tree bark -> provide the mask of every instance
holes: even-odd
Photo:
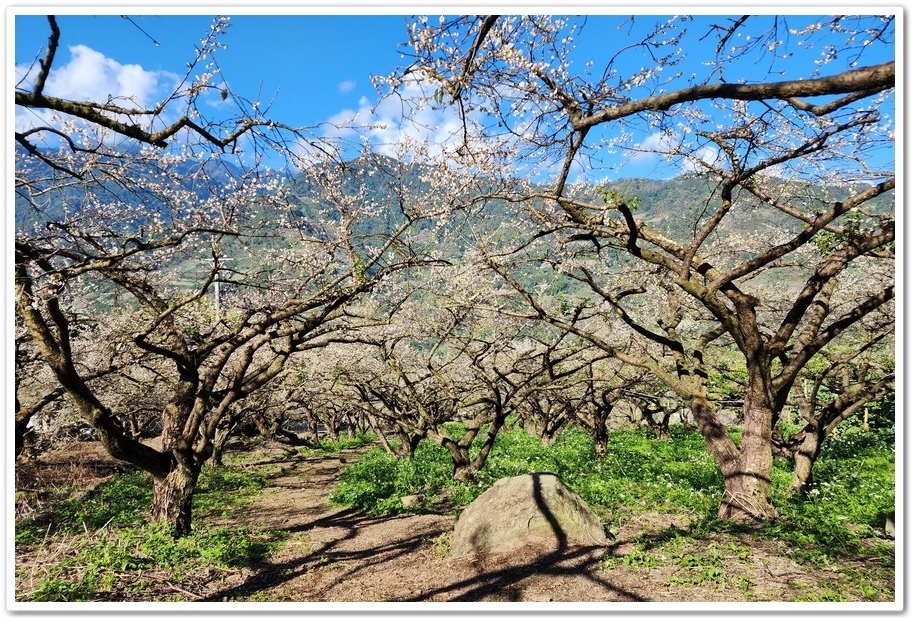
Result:
[[[746,394],[744,414],[744,427],[742,433],[740,453],[732,471],[723,473],[725,480],[725,492],[719,510],[719,519],[727,519],[742,523],[750,523],[776,520],[778,515],[770,500],[772,489],[772,465],[773,465],[771,424],[773,417],[772,409],[767,406],[765,398],[756,395],[752,390]]]
[[[772,488],[772,483],[768,476],[761,473],[759,469],[753,466],[753,460],[761,458],[757,456],[752,456],[741,462],[746,467],[742,470],[738,470],[725,477],[725,491],[718,513],[720,519],[745,524],[775,521],[778,517],[777,512],[768,499]]]
[[[595,453],[597,457],[606,457],[609,438],[606,415],[601,415],[595,417],[593,432]]]
[[[449,452],[451,456],[453,464],[453,478],[459,482],[466,482],[471,481],[477,470],[473,469],[468,448],[460,446],[450,439],[444,437],[440,442]]]
[[[178,465],[163,478],[154,478],[153,487],[153,501],[152,516],[153,522],[164,522],[169,525],[174,536],[178,537],[190,534],[192,527],[192,501],[200,471],[198,466],[190,467]]]
[[[724,478],[725,489],[718,513],[719,518],[746,524],[776,520],[777,514],[769,499],[772,489],[772,456],[769,426],[772,416],[771,411],[750,404],[754,398],[749,391],[745,406],[745,426],[742,436],[742,445],[740,451],[706,400],[697,397],[690,402],[691,411],[708,448]],[[767,429],[765,438],[760,439],[763,429]],[[765,417],[767,422],[761,426],[759,420]]]
[[[20,403],[18,397],[15,400],[15,405],[16,413],[14,434],[15,440],[15,457],[18,458],[26,447],[27,443],[27,435],[29,431],[29,423],[31,419],[31,414],[27,417],[18,417],[20,410]]]
[[[216,467],[224,465],[222,459],[224,450],[233,430],[230,426],[226,428],[218,428],[214,436],[212,446],[212,453],[209,459],[207,460],[206,465]]]
[[[639,406],[643,422],[652,430],[656,437],[662,440],[668,440],[671,438],[670,427],[670,419],[671,413],[663,408],[653,409],[651,405],[644,404]],[[661,412],[662,416],[660,420],[655,420],[654,415]]]
[[[824,433],[822,428],[813,424],[809,424],[797,435],[793,435],[793,441],[801,441],[793,448],[794,470],[793,480],[789,487],[789,494],[796,495],[806,493],[810,488],[813,482],[813,466],[819,455],[824,437]]]

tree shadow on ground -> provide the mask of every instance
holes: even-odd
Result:
[[[390,561],[428,545],[430,540],[440,535],[440,530],[415,532],[387,545],[364,550],[342,550],[341,545],[357,537],[361,531],[375,524],[392,520],[387,517],[373,517],[354,510],[343,510],[319,519],[287,527],[289,534],[306,533],[315,528],[329,528],[341,530],[340,534],[304,555],[279,563],[258,563],[255,567],[256,573],[240,585],[227,588],[208,597],[205,601],[221,601],[225,599],[243,599],[264,591],[279,587],[305,573],[345,563],[351,565],[347,574],[352,575],[370,567]]]
[[[591,546],[571,547],[567,546],[553,551],[541,553],[532,558],[527,556],[522,562],[506,564],[504,556],[495,561],[489,561],[485,558],[473,562],[478,572],[472,577],[430,590],[408,601],[433,601],[436,596],[460,591],[457,595],[451,594],[448,601],[487,601],[495,597],[508,601],[523,601],[520,585],[527,579],[536,575],[553,577],[558,584],[568,577],[586,578],[598,588],[616,595],[619,601],[641,602],[646,600],[639,595],[599,577],[595,572],[595,566],[612,548],[605,546]]]
[[[533,581],[540,586],[561,585],[570,577],[594,586],[596,594],[607,595],[609,600],[627,602],[649,601],[646,597],[614,584],[601,574],[598,561],[616,551],[620,544],[574,545],[567,542],[555,519],[549,522],[558,535],[551,548],[529,549],[498,556],[467,556],[447,559],[436,553],[436,541],[450,532],[431,515],[430,522],[410,520],[419,516],[378,517],[350,509],[335,511],[326,508],[327,514],[297,523],[287,523],[282,529],[292,537],[298,533],[310,539],[318,528],[321,544],[300,555],[280,561],[259,561],[252,566],[253,574],[240,583],[209,594],[203,601],[249,600],[259,598],[298,583],[303,602],[324,601],[323,597],[309,598],[325,582],[358,582],[391,573],[392,568],[410,570],[419,555],[433,568],[426,578],[408,575],[408,581],[415,581],[412,591],[406,585],[390,601],[419,602],[525,601],[526,585]],[[309,483],[334,482],[341,466],[318,460],[309,473]],[[386,522],[405,522],[403,532],[392,531],[384,541],[375,541],[370,531],[381,529]],[[538,506],[549,520],[554,518],[539,497]],[[303,577],[318,572],[312,585],[303,584]],[[562,591],[558,591],[555,601],[565,601]],[[285,489],[289,486],[276,482],[272,485]],[[360,540],[372,543],[364,546]]]
[[[600,559],[615,550],[616,546],[564,546],[553,550],[536,553],[529,551],[514,559],[510,556],[455,559],[439,559],[443,569],[443,582],[394,600],[406,602],[452,601],[457,602],[484,601],[523,601],[524,580],[537,576],[554,578],[558,584],[570,577],[586,578],[604,593],[616,595],[618,601],[642,602],[647,600],[638,594],[614,585],[598,575],[596,565]],[[279,563],[262,561],[255,566],[255,573],[240,584],[212,593],[204,601],[244,600],[283,586],[310,572],[333,569],[342,565],[346,567],[346,577],[368,575],[412,553],[431,548],[433,542],[443,534],[441,527],[433,526],[409,533],[384,545],[363,549],[347,549],[346,544],[374,525],[394,520],[390,517],[375,517],[351,510],[343,510],[318,519],[286,527],[288,532],[305,534],[316,528],[335,529],[334,537],[308,553]],[[449,579],[446,572],[463,567]],[[473,573],[468,577],[469,566]]]

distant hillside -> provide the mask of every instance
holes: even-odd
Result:
[[[46,223],[63,222],[81,213],[89,197],[93,195],[101,202],[120,203],[131,206],[147,205],[151,211],[159,204],[158,198],[139,190],[139,186],[127,187],[121,182],[125,175],[125,166],[130,162],[129,174],[134,179],[154,179],[163,173],[155,161],[106,161],[98,169],[81,180],[55,173],[50,166],[34,158],[24,158],[28,171],[17,170],[16,177],[32,180],[31,189],[20,188],[17,184],[15,202],[15,224],[17,231],[26,230],[35,227],[43,228]],[[243,171],[235,164],[225,160],[214,159],[201,162],[189,162],[181,164],[166,172],[173,181],[186,190],[191,190],[202,199],[206,199],[214,188],[218,188],[231,180],[241,178]],[[205,178],[193,174],[200,169],[207,171]],[[106,172],[114,169],[112,176]]]
[[[354,237],[386,235],[405,222],[400,206],[401,193],[406,193],[414,201],[422,202],[431,198],[430,186],[425,180],[429,172],[421,165],[407,166],[392,159],[374,157],[349,162],[340,175],[343,196],[362,194],[362,201],[375,207],[374,216],[361,221],[352,233]],[[670,234],[692,237],[701,216],[718,208],[721,190],[714,179],[695,175],[684,175],[668,180],[633,178],[619,180],[608,187],[630,200],[637,199],[636,218]],[[315,229],[322,219],[333,218],[338,208],[323,197],[320,177],[339,172],[319,167],[290,179],[286,188],[297,200],[282,216],[274,213],[268,203],[252,206],[248,214],[252,223],[287,222],[291,227],[321,236]],[[40,210],[36,210],[21,191],[16,196],[16,229],[35,227],[43,229],[46,223],[79,215],[87,196],[83,181],[52,189],[49,183],[38,183]],[[448,238],[437,241],[441,252],[458,258],[465,250],[466,241],[493,234],[496,228],[518,220],[510,216],[510,208],[503,202],[490,200],[478,221],[456,217],[451,224]],[[174,181],[186,185],[204,200],[213,189],[232,179],[239,179],[244,172],[231,162],[214,160],[201,164],[186,164],[171,172]],[[739,201],[723,226],[723,232],[748,230],[765,231],[767,227],[798,228],[800,223],[770,207],[762,210],[746,192],[747,201]],[[95,189],[103,200],[143,206],[150,211],[156,209],[156,200],[114,183],[101,175]],[[836,189],[825,191],[786,184],[784,196],[797,198],[816,195],[833,200],[844,199],[847,195]],[[51,179],[47,166],[28,159],[35,169],[27,174],[30,179]],[[894,210],[893,194],[873,201],[877,210]],[[207,167],[206,183],[190,181],[195,178],[189,174],[193,166]],[[500,237],[524,236],[524,230],[505,228]],[[135,176],[158,175],[151,162],[148,171],[137,166]],[[809,199],[811,212],[819,211],[826,204]],[[422,234],[426,225],[419,225],[414,234]]]
[[[721,187],[717,181],[705,176],[683,175],[667,180],[655,180],[640,178],[622,179],[608,186],[628,199],[637,197],[639,206],[636,216],[650,225],[668,233],[692,236],[697,226],[698,219],[714,212],[721,204]],[[723,222],[723,230],[728,231],[755,230],[768,226],[788,228],[794,230],[802,226],[797,220],[769,206],[762,209],[758,201],[746,191],[738,191],[733,198],[736,204],[729,218]],[[781,199],[813,213],[820,212],[833,202],[848,199],[849,191],[836,188],[814,188],[796,182],[785,183],[780,192]],[[893,192],[875,199],[867,205],[878,211],[892,211],[894,207]]]

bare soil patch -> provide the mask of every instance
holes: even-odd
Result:
[[[278,466],[261,496],[245,509],[218,522],[258,530],[281,530],[290,534],[283,547],[257,566],[162,588],[182,594],[189,601],[328,602],[588,602],[596,604],[618,602],[765,602],[817,601],[827,588],[850,583],[840,572],[801,566],[785,553],[787,548],[777,542],[756,540],[754,535],[712,537],[698,556],[719,540],[720,573],[705,576],[684,564],[683,552],[668,556],[659,548],[651,562],[632,559],[639,539],[687,526],[686,517],[655,515],[629,518],[608,547],[580,547],[557,551],[529,549],[501,556],[452,558],[446,556],[455,517],[430,513],[378,518],[328,503],[340,472],[359,457],[360,450],[331,455],[285,458],[280,449],[257,458]],[[53,460],[17,467],[17,486],[63,476],[79,456],[96,477],[103,478],[117,465],[100,457],[88,461],[85,447],[75,455],[59,455]],[[858,570],[866,578],[875,567],[893,568],[894,560],[849,560],[843,571]],[[883,594],[893,594],[893,579],[882,572],[873,581],[889,583]],[[35,553],[17,550],[17,566],[33,558]]]

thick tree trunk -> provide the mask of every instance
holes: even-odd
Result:
[[[597,457],[604,457],[607,453],[609,435],[606,416],[599,416],[601,417],[596,417],[593,430],[595,452]]]
[[[256,414],[252,414],[252,419],[260,434],[267,441],[275,441],[276,435],[282,423],[278,420]]]
[[[29,435],[30,431],[29,424],[31,417],[21,419],[17,418],[15,421],[15,428],[14,432],[15,442],[15,457],[18,458],[29,445],[29,441],[30,437],[34,437],[34,434]],[[19,404],[17,398],[16,405],[16,410],[19,411]]]
[[[206,464],[210,466],[216,467],[224,465],[222,459],[225,446],[231,436],[233,428],[229,427],[227,428],[218,428],[214,436],[212,446],[212,453]]]
[[[183,467],[178,465],[164,478],[155,478],[153,486],[153,501],[152,518],[154,522],[166,522],[171,528],[172,532],[176,537],[190,534],[192,527],[192,501],[200,471],[200,469]]]
[[[401,441],[397,450],[400,457],[403,458],[412,457],[420,442],[423,440],[424,436],[414,432],[408,433],[406,432],[399,436]]]
[[[670,426],[670,417],[671,413],[661,409],[653,409],[648,405],[642,405],[640,409],[643,421],[653,432],[658,439],[667,440],[671,439]],[[657,413],[661,413],[662,416],[660,420],[656,420],[653,416]]]
[[[472,480],[478,470],[473,467],[470,457],[468,448],[461,447],[453,443],[448,444],[443,444],[449,451],[451,455],[453,463],[453,478],[459,482],[467,482]]]
[[[474,467],[471,460],[469,447],[471,443],[462,443],[465,439],[460,440],[456,442],[445,434],[439,431],[430,431],[427,436],[435,443],[442,446],[449,452],[453,465],[453,478],[459,482],[466,482],[472,479],[477,470]]]
[[[301,434],[306,445],[312,446],[317,445],[319,438],[318,424],[309,420],[305,422],[305,429]]]
[[[745,406],[745,424],[740,451],[731,439],[726,428],[717,417],[706,400],[698,398],[691,401],[690,407],[702,435],[724,479],[725,490],[718,514],[720,519],[746,523],[775,520],[777,516],[776,510],[769,501],[771,490],[772,452],[770,448],[770,423],[772,414],[768,411]],[[768,419],[762,426],[759,421],[762,414]]]
[[[533,418],[525,420],[525,426],[526,432],[530,437],[534,437],[543,438],[545,433],[544,426]]]
[[[738,460],[733,463],[734,468],[731,473],[723,472],[725,479],[725,493],[719,509],[719,519],[728,519],[742,523],[749,523],[775,520],[778,515],[771,503],[773,454],[771,446],[772,442],[772,409],[767,407],[767,402],[749,391],[745,399],[744,423]]]
[[[37,457],[39,453],[38,442],[38,435],[33,429],[27,429],[22,433],[17,427],[16,434],[15,460],[31,460]]]
[[[775,509],[769,501],[769,497],[772,487],[771,481],[752,467],[744,471],[739,471],[725,478],[725,492],[719,508],[718,517],[723,520],[730,520],[740,523],[750,523],[774,521],[778,516]]]

